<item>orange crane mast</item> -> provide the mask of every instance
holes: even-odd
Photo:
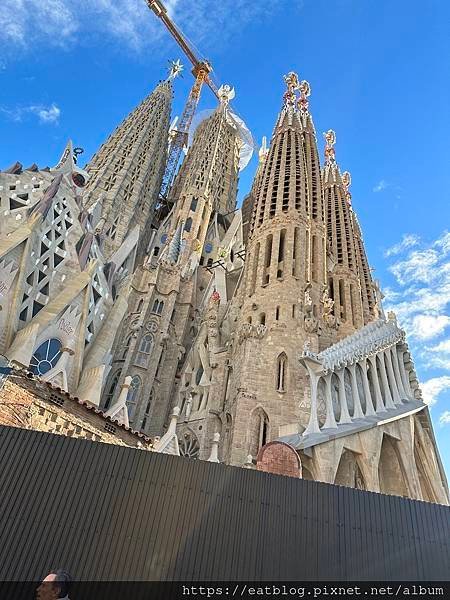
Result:
[[[206,83],[216,96],[219,99],[218,90],[212,81],[210,75],[212,68],[211,64],[206,60],[199,59],[184,36],[175,24],[170,18],[166,9],[160,0],[145,0],[148,6],[164,24],[179,45],[187,56],[193,65],[192,72],[195,78],[195,82],[191,89],[185,106],[182,114],[177,124],[177,128],[173,135],[169,148],[167,164],[160,193],[161,200],[165,203],[176,173],[176,169],[180,159],[183,148],[187,143],[189,129],[198,104],[203,84]]]

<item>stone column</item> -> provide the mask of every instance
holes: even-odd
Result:
[[[386,408],[396,408],[391,394],[387,377],[385,358],[384,351],[381,351],[378,356],[379,356],[381,365],[380,372],[384,391]]]
[[[218,453],[218,449],[220,438],[220,434],[217,432],[218,433],[214,433],[213,438],[211,445],[211,450],[209,458],[207,460],[210,462],[214,462],[218,463],[219,462]]]
[[[401,404],[401,400],[396,381],[392,363],[392,357],[391,352],[389,348],[384,351],[385,360],[387,367],[387,372],[392,391],[393,398],[394,404],[398,405]]]
[[[397,350],[396,349],[396,344],[390,348],[393,367],[398,390],[400,398],[400,403],[402,400],[406,400],[407,396],[406,392],[404,388],[399,366]]]
[[[311,401],[310,410],[310,417],[308,425],[304,433],[304,435],[315,433],[320,433],[320,428],[318,419],[317,408],[317,398],[318,378],[314,372],[307,366],[310,378]]]
[[[360,364],[362,370],[362,374],[364,393],[366,400],[366,411],[365,415],[370,416],[375,415],[375,412],[371,395],[369,383],[367,375],[367,358],[363,358]]]
[[[337,426],[335,418],[333,405],[332,398],[331,383],[332,373],[328,373],[325,377],[326,391],[326,420],[323,427],[324,429],[329,428],[337,428]]]
[[[385,412],[386,410],[385,406],[384,406],[378,377],[378,373],[376,365],[376,356],[373,355],[369,357],[369,362],[371,373],[373,385],[375,392],[375,403],[376,401],[375,409],[376,413]]]
[[[352,363],[349,367],[351,378],[352,394],[353,398],[354,406],[353,418],[363,418],[364,416],[360,402],[359,393],[357,385],[356,370],[356,365]]]
[[[398,348],[398,360],[400,371],[401,376],[403,383],[403,385],[406,395],[408,398],[412,396],[412,393],[409,380],[409,377],[406,371],[404,361],[404,351]]]
[[[351,423],[351,418],[348,409],[346,393],[345,388],[344,373],[344,369],[340,369],[336,373],[339,379],[339,393],[340,411],[340,415],[339,424]]]

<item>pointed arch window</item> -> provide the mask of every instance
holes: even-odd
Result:
[[[141,378],[137,375],[133,375],[131,383],[128,392],[127,396],[127,400],[129,420],[131,421],[133,420],[136,407],[139,396],[142,383]]]
[[[203,375],[204,371],[203,366],[200,366],[197,371],[195,379],[196,385],[199,385]]]
[[[151,353],[153,349],[154,343],[154,336],[150,333],[146,333],[142,338],[140,342],[136,359],[137,364],[141,366],[145,366]]]
[[[112,379],[109,387],[104,406],[105,411],[109,409],[111,405],[117,388],[121,373],[119,369],[115,374]]]
[[[32,356],[29,368],[34,374],[40,376],[44,375],[56,366],[62,354],[61,350],[62,346],[61,341],[55,338],[53,338],[45,341],[36,349]]]
[[[189,232],[191,231],[192,223],[192,219],[190,216],[186,221],[184,228],[185,231]]]
[[[127,337],[125,343],[122,354],[122,360],[125,360],[128,354],[128,353],[133,335],[131,332]]]
[[[283,352],[278,356],[276,370],[276,388],[278,392],[286,392],[287,374],[287,355]]]
[[[152,310],[153,313],[160,315],[162,314],[164,306],[164,302],[161,300],[155,299]]]

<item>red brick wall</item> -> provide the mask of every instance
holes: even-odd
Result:
[[[301,477],[301,464],[299,456],[293,447],[283,442],[274,441],[267,444],[260,449],[257,459],[257,470],[298,478]]]

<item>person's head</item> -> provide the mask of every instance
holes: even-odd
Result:
[[[38,589],[37,598],[39,600],[56,600],[68,596],[72,581],[71,577],[68,572],[62,569],[58,569],[49,573],[43,580]]]

